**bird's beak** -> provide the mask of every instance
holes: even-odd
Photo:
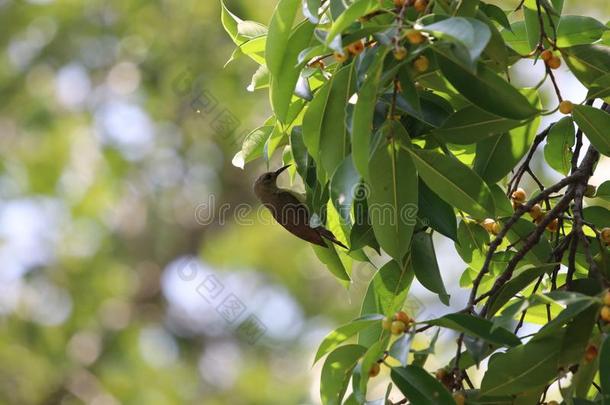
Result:
[[[275,177],[277,177],[285,170],[292,165],[290,164],[289,164],[282,167],[275,171]]]

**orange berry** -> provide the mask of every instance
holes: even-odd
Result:
[[[427,6],[428,5],[427,0],[416,0],[414,4],[414,8],[419,12],[423,12],[426,10]]]
[[[601,230],[601,239],[606,245],[610,245],[610,228],[606,227]]]
[[[395,7],[403,7],[407,1],[405,0],[394,0],[394,3]]]
[[[396,60],[404,60],[407,56],[408,53],[405,47],[401,46],[399,46],[395,48],[393,53]]]
[[[559,111],[563,114],[571,114],[573,110],[573,103],[567,100],[564,100],[560,102],[559,107]]]
[[[552,69],[554,70],[559,68],[561,65],[561,60],[559,57],[555,56],[553,56],[547,61],[546,62],[547,66]]]
[[[598,354],[598,348],[594,345],[590,345],[586,348],[584,358],[587,363],[594,361]]]
[[[603,298],[603,302],[606,306],[610,306],[610,292],[606,292]]]
[[[411,30],[413,31],[409,31],[404,35],[411,44],[416,45],[420,44],[425,41],[425,37],[419,31]]]
[[[381,367],[380,367],[379,363],[374,363],[369,371],[369,377],[372,378],[376,377],[380,372]]]
[[[498,235],[501,231],[502,227],[500,223],[497,222],[493,225],[491,233],[494,235]]]
[[[490,233],[493,233],[493,229],[496,222],[494,219],[490,218],[485,218],[481,224],[486,231]]]
[[[546,62],[550,60],[553,56],[553,55],[552,51],[548,50],[543,50],[545,51],[541,52],[540,57],[542,60]]]
[[[422,55],[417,58],[413,63],[415,70],[421,73],[422,73],[428,70],[429,66],[429,60],[426,56]]]
[[[521,203],[525,202],[526,198],[527,200],[527,195],[525,191],[521,188],[517,188],[512,194],[511,196],[513,200]]]
[[[606,322],[610,322],[610,306],[605,306],[601,309],[600,314],[600,318]]]
[[[382,321],[382,329],[386,330],[390,330],[391,328],[392,323],[392,319],[385,317]]]
[[[442,381],[446,378],[448,374],[446,370],[447,369],[441,368],[439,369],[437,369],[435,373],[435,376],[437,380]]]
[[[404,322],[396,320],[392,322],[391,327],[391,333],[395,335],[403,334],[406,329],[406,325]]]
[[[334,52],[334,57],[337,62],[342,63],[348,60],[348,56],[347,53]]]
[[[347,46],[347,49],[351,54],[356,55],[357,55],[363,52],[364,48],[364,43],[363,45],[362,41],[357,41]]]
[[[557,218],[554,218],[547,226],[547,230],[551,232],[556,232],[558,228],[559,224],[559,222]]]
[[[532,219],[536,220],[540,218],[544,215],[544,213],[540,205],[538,204],[536,204],[530,209],[529,214],[532,218]]]
[[[514,210],[517,210],[520,206],[524,205],[522,203],[514,200],[512,200],[512,206]]]
[[[466,403],[466,399],[464,395],[463,394],[459,392],[455,392],[454,394],[453,392],[453,398],[456,404],[457,405],[463,405]]]
[[[404,324],[408,326],[412,321],[412,320],[408,315],[407,313],[403,311],[399,311],[394,315],[394,319],[398,321],[402,321]]]

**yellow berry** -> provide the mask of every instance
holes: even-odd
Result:
[[[527,195],[525,191],[521,188],[517,188],[512,194],[511,196],[513,200],[522,203],[526,201]]]
[[[395,335],[398,335],[403,333],[406,329],[406,325],[404,322],[396,320],[392,322],[391,327],[391,333]]]
[[[335,52],[334,53],[334,57],[336,61],[340,63],[344,62],[348,60],[348,56],[347,53]]]
[[[552,51],[548,50],[545,50],[540,54],[540,58],[545,62],[550,60],[553,56],[553,55]]]
[[[552,56],[548,61],[546,61],[547,66],[552,69],[558,69],[561,65],[561,60],[560,58],[556,56]]]
[[[610,306],[610,292],[606,292],[603,298],[603,302],[606,306]]]
[[[390,330],[391,328],[392,323],[392,319],[385,317],[382,321],[382,329],[386,330]]]
[[[425,41],[425,37],[421,34],[421,32],[413,30],[414,31],[409,31],[404,35],[411,44],[416,45],[420,44]]]
[[[357,41],[353,43],[349,45],[348,44],[347,50],[353,55],[357,55],[363,52],[364,48],[364,43],[363,45],[362,41]]]
[[[491,233],[494,235],[498,235],[501,231],[502,228],[500,223],[497,222],[493,225]]]
[[[601,309],[600,314],[600,318],[606,322],[610,322],[610,306],[605,306]]]
[[[610,245],[610,228],[606,227],[601,230],[601,239],[606,245]]]
[[[401,46],[399,46],[395,48],[393,53],[396,60],[402,60],[406,58],[408,53],[405,47]]]
[[[529,214],[532,218],[532,219],[536,220],[543,216],[545,214],[544,213],[540,205],[538,204],[536,204],[530,209]]]
[[[437,380],[442,381],[446,378],[448,373],[447,372],[444,368],[439,368],[441,369],[437,369],[435,373],[435,376]]]
[[[380,367],[379,363],[374,363],[369,371],[369,377],[372,378],[376,377],[380,372]]]
[[[422,12],[426,10],[427,6],[428,5],[426,0],[416,0],[414,4],[414,8],[419,12]]]
[[[395,7],[403,7],[405,5],[406,1],[407,0],[394,0],[394,3]]]
[[[394,316],[394,318],[395,320],[403,322],[404,324],[408,326],[412,321],[412,320],[408,315],[407,313],[403,311],[398,311]]]
[[[564,100],[560,102],[559,107],[559,111],[563,114],[571,114],[573,110],[573,103],[567,100]]]
[[[490,218],[485,218],[481,224],[486,231],[490,233],[494,232],[493,231],[493,228],[496,223],[496,222],[494,219]]]
[[[584,194],[584,196],[591,198],[595,196],[597,189],[595,186],[591,185],[587,185]]]
[[[413,63],[415,70],[421,73],[422,73],[428,70],[429,66],[429,61],[427,57],[423,55],[417,58]]]

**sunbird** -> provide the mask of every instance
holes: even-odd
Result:
[[[307,206],[294,194],[290,191],[278,187],[276,183],[276,178],[291,165],[285,165],[277,170],[262,174],[256,181],[254,185],[254,192],[263,205],[270,211],[274,219],[287,230],[294,235],[308,242],[327,248],[326,239],[348,250],[348,248],[335,237],[333,233],[322,226],[311,227],[310,222],[310,216]]]

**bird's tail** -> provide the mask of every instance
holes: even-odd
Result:
[[[342,247],[347,250],[349,250],[349,248],[337,239],[332,232],[325,228],[321,226],[316,228],[315,228],[322,237]]]

